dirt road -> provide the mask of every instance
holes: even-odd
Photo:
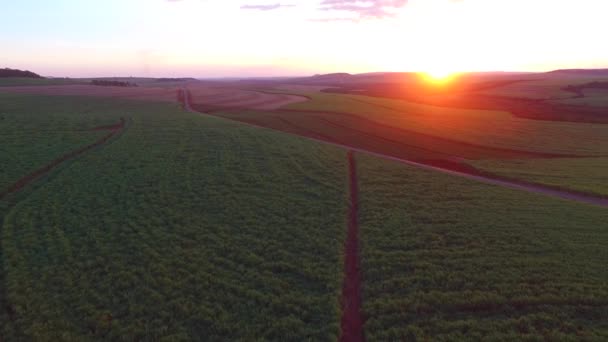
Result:
[[[341,301],[342,307],[341,332],[340,341],[347,342],[356,342],[364,340],[363,329],[363,319],[361,313],[361,299],[360,286],[361,282],[358,241],[358,185],[356,163],[353,151],[347,151],[350,199],[350,204],[348,218],[348,228],[345,246],[344,267],[344,277],[342,295]]]

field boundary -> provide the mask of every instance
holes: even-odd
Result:
[[[48,174],[61,165],[68,161],[76,158],[94,148],[102,145],[108,142],[112,138],[122,132],[126,126],[126,121],[122,117],[119,124],[100,127],[96,127],[90,130],[109,130],[110,132],[91,144],[85,146],[67,153],[54,160],[42,167],[21,178],[0,193],[0,200],[11,194],[18,192],[30,184]]]
[[[224,119],[254,127],[268,129],[300,137],[306,139],[352,151],[365,154],[431,171],[434,171],[488,184],[516,190],[548,196],[608,208],[608,198],[594,195],[556,188],[540,184],[508,179],[494,175],[480,174],[476,174],[454,170],[417,161],[409,160],[379,153],[317,138],[310,137],[286,132],[261,125],[251,123],[199,111],[192,109],[191,105],[190,94],[185,90],[186,95],[184,98],[184,108],[189,111],[195,113]]]
[[[360,342],[364,341],[363,327],[363,319],[361,313],[361,281],[359,255],[358,238],[359,231],[358,222],[358,182],[356,166],[356,162],[353,151],[349,150],[347,154],[348,162],[349,193],[350,199],[348,218],[348,227],[344,253],[344,277],[341,301],[342,312],[340,342]]]

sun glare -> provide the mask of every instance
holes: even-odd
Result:
[[[444,84],[449,82],[455,78],[456,74],[456,73],[452,71],[444,70],[433,70],[431,71],[423,72],[422,74],[424,79],[429,82],[437,84]]]

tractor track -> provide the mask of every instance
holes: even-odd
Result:
[[[341,301],[342,310],[340,342],[360,342],[364,341],[363,325],[364,321],[362,316],[361,307],[361,280],[359,256],[359,241],[358,210],[359,206],[358,193],[358,184],[356,162],[353,151],[349,150],[347,154],[348,162],[349,193],[350,199],[348,217],[348,227],[344,255],[344,277]]]

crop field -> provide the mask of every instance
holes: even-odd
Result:
[[[601,173],[604,165],[600,157],[608,156],[608,125],[578,122],[557,122],[526,119],[513,116],[507,112],[448,108],[413,103],[401,100],[385,99],[364,96],[302,92],[295,90],[295,94],[308,97],[309,101],[290,104],[274,110],[263,110],[252,108],[207,107],[199,104],[197,96],[193,96],[194,108],[224,117],[274,129],[406,159],[444,165],[471,172],[489,172],[500,176],[543,184],[560,188],[598,194],[602,193],[603,177],[589,178],[588,166],[594,166],[592,173]],[[233,95],[223,92],[228,99]]]
[[[63,99],[47,96],[34,98],[27,96],[8,94],[0,94],[0,160],[0,193],[23,176],[28,174],[73,150],[92,143],[105,135],[107,131],[104,127],[120,121],[120,117],[113,115],[112,111],[107,110],[108,105],[112,105],[111,100],[96,100],[89,98],[78,97],[68,102]]]
[[[304,102],[308,100],[307,97],[296,95],[274,92],[264,92],[230,87],[190,86],[188,88],[192,97],[194,98],[196,103],[202,111],[211,111],[221,109],[233,108],[244,109],[267,110],[273,110],[294,103]]]
[[[2,200],[0,299],[1,336],[7,340],[167,339],[248,340],[254,339],[313,340],[336,340],[339,333],[339,295],[342,282],[342,252],[345,234],[347,202],[346,152],[299,138],[181,111],[175,104],[93,98],[86,100],[76,97],[23,96],[13,100],[12,115],[24,114],[43,125],[48,119],[40,112],[32,112],[32,106],[58,108],[54,120],[63,121],[71,128],[111,123],[124,116],[131,122],[120,137],[71,161],[69,165],[40,180],[36,189],[26,189],[15,204],[10,196]],[[89,113],[94,119],[83,121],[80,113],[61,112],[60,108],[102,108]],[[21,109],[15,100],[25,103]]]
[[[525,98],[551,100],[556,100],[572,98],[575,94],[562,89],[569,85],[578,85],[594,81],[599,81],[606,80],[606,77],[547,77],[543,79],[511,84],[489,90],[482,91],[483,94],[519,98]]]
[[[365,119],[378,124],[387,125],[398,129],[430,135],[440,138],[499,149],[507,149],[541,153],[577,155],[601,155],[606,154],[605,146],[608,146],[608,125],[530,120],[515,117],[506,112],[496,111],[468,110],[422,105],[400,100],[384,99],[363,96],[307,93],[313,100],[284,106],[281,111],[288,110],[293,112],[284,113],[281,117],[287,120],[295,120],[308,114],[321,114],[328,119],[342,121],[346,119]],[[241,111],[217,110],[221,114],[225,113],[233,118],[241,116],[246,117],[248,113]],[[193,101],[196,108],[197,100],[195,96]],[[250,115],[257,119],[258,113]]]
[[[517,160],[483,160],[470,162],[472,165],[479,169],[510,178],[516,179],[563,188],[604,196],[608,196],[608,158],[605,157],[601,158],[590,158]]]
[[[588,106],[604,108],[608,108],[608,89],[585,89],[581,91],[584,95],[584,97],[573,98],[558,100],[553,102],[575,105],[584,106]]]
[[[131,88],[76,85],[0,88],[0,340],[294,340],[333,341],[363,334],[367,341],[404,340],[602,340],[608,338],[608,269],[604,266],[608,255],[608,213],[605,207],[512,190],[434,171],[420,169],[353,151],[358,149],[433,165],[464,175],[487,175],[607,197],[608,124],[523,119],[499,110],[458,109],[369,96],[322,93],[317,86],[195,82],[145,79],[146,86]]]
[[[608,213],[605,208],[588,206],[490,186],[418,169],[357,154],[359,179],[360,239],[364,327],[367,341],[408,340],[452,341],[460,340],[605,340],[608,336],[608,324],[605,319],[608,314],[608,270],[605,266],[608,255],[605,246],[608,242]]]
[[[12,77],[8,78],[0,78],[0,87],[28,86],[42,86],[63,85],[67,85],[84,83],[85,82],[79,79],[55,78],[50,79],[44,78],[31,78]]]
[[[176,90],[170,87],[101,87],[88,84],[71,84],[68,85],[32,86],[17,86],[0,88],[0,92],[4,92],[18,94],[45,95],[52,96],[83,96],[88,97],[92,96],[105,97],[111,97],[117,99],[130,99],[150,101],[176,102]]]

